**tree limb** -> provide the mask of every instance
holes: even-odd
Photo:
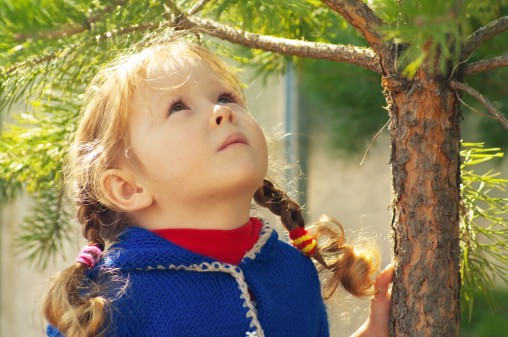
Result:
[[[197,13],[202,10],[207,3],[211,1],[209,0],[201,0],[196,4],[195,4],[193,8],[190,11],[189,9],[188,15],[193,15]]]
[[[474,51],[477,48],[486,41],[490,39],[503,32],[508,30],[508,16],[504,16],[487,24],[487,25],[480,28],[468,37],[464,45],[462,53],[462,59],[464,60],[468,58]]]
[[[452,80],[449,85],[455,90],[459,90],[463,91],[467,93],[472,97],[476,99],[492,114],[495,119],[499,121],[506,130],[508,130],[508,120],[495,108],[493,104],[477,91],[469,86],[463,83],[456,80]]]
[[[23,42],[29,39],[35,40],[46,39],[56,39],[69,36],[75,35],[83,32],[89,29],[87,26],[72,24],[58,30],[46,31],[42,31],[34,33],[20,33],[15,35],[14,38],[16,41]]]
[[[475,74],[488,71],[496,68],[503,67],[508,67],[508,55],[503,55],[505,56],[501,56],[489,59],[482,60],[474,63],[468,64],[465,68],[465,76],[469,76]]]
[[[20,33],[15,35],[14,39],[18,41],[25,41],[29,39],[36,40],[41,39],[56,39],[62,37],[78,34],[87,30],[90,30],[92,25],[96,23],[102,19],[104,15],[113,12],[117,7],[125,4],[128,0],[116,0],[96,12],[92,12],[88,19],[81,24],[76,24],[64,25],[64,27],[58,30],[52,31],[41,31],[36,33],[24,34]]]
[[[333,10],[345,18],[361,35],[365,37],[369,44],[379,56],[383,46],[383,38],[379,31],[378,27],[386,25],[371,9],[370,9],[366,3],[361,0],[351,0],[347,1],[339,0],[321,0]]]
[[[340,45],[303,41],[256,34],[236,29],[232,27],[209,20],[181,15],[175,12],[177,22],[175,28],[188,30],[201,33],[212,36],[237,44],[247,47],[268,51],[290,56],[296,56],[358,65],[377,73],[381,73],[378,56],[369,48],[358,47],[349,45]]]
[[[296,40],[256,34],[235,29],[235,28],[209,20],[186,16],[183,12],[180,11],[172,1],[167,1],[168,6],[172,12],[172,18],[159,24],[158,28],[169,27],[173,27],[176,29],[185,29],[193,32],[197,32],[212,36],[244,46],[277,53],[285,55],[303,57],[357,65],[380,74],[381,70],[378,57],[372,49],[348,45],[340,45]],[[126,33],[153,28],[155,24],[147,23],[124,28],[97,36],[97,38],[105,38]],[[6,73],[10,73],[24,64],[16,64],[6,69]],[[65,32],[65,37],[82,32],[82,30]],[[43,56],[42,60],[47,61],[48,57],[52,58],[55,56]],[[59,31],[58,34],[64,34]]]
[[[40,57],[17,63],[14,64],[7,68],[0,66],[0,73],[5,73],[6,75],[10,75],[20,68],[30,65],[39,65],[45,62],[48,62],[57,57],[55,52],[50,54],[47,54]]]
[[[15,63],[7,67],[0,66],[0,73],[4,73],[9,76],[17,70],[27,66],[37,66],[43,63],[48,62],[59,57],[63,49],[50,53],[31,58],[25,61]],[[144,24],[136,24],[130,27],[122,28],[99,34],[93,37],[95,41],[110,39],[114,37],[139,31],[143,31],[157,27],[154,23],[146,23]],[[64,36],[69,36],[77,34],[86,31],[86,29],[78,30],[66,31]],[[50,36],[57,36],[54,34]]]

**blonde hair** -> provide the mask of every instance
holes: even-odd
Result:
[[[127,224],[127,215],[110,203],[101,186],[101,178],[106,170],[113,168],[124,158],[129,148],[128,129],[128,118],[133,98],[146,83],[146,74],[152,66],[164,70],[167,65],[172,69],[176,66],[185,67],[197,61],[203,61],[243,97],[240,83],[231,69],[213,53],[200,45],[178,39],[169,43],[157,43],[139,52],[120,58],[103,70],[95,77],[86,93],[81,119],[68,157],[67,172],[76,202],[78,220],[81,224],[83,236],[92,244],[104,250],[108,244],[114,241]],[[46,295],[43,308],[46,319],[63,334],[69,337],[99,335],[105,332],[113,299],[105,297],[104,284],[95,283],[85,277],[86,266],[77,263],[57,274],[53,279]],[[314,258],[323,266],[333,272],[325,296],[330,296],[340,282],[353,295],[364,296],[372,293],[372,277],[376,270],[375,254],[358,254],[345,243],[343,230],[339,223],[338,231],[332,230],[322,222],[316,226],[316,235],[332,238],[317,248]],[[261,206],[280,216],[282,222],[288,231],[305,225],[301,207],[266,178],[254,196],[254,200]],[[106,277],[113,274],[105,270]]]

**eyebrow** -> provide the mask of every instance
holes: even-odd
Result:
[[[183,84],[175,86],[168,87],[148,85],[145,87],[146,89],[144,92],[148,98],[148,90],[152,90],[151,91],[150,95],[153,95],[154,99],[154,104],[157,106],[161,105],[163,100],[166,98],[173,98],[182,96],[185,90],[186,84],[187,83],[183,83]]]

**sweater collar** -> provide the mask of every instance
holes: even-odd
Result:
[[[170,228],[157,230],[153,230],[154,233],[167,240],[194,253],[210,257],[218,261],[236,265],[240,263],[247,251],[251,249],[258,240],[261,229],[263,225],[260,219],[255,218],[251,218],[246,224],[238,228],[230,230],[206,229]]]
[[[145,269],[174,266],[186,266],[199,265],[203,263],[217,263],[218,261],[210,257],[195,253],[185,248],[179,246],[167,240],[148,230],[138,227],[129,227],[119,236],[119,240],[108,249],[104,257],[101,261],[101,265],[110,268],[115,268],[126,271],[130,270]],[[267,225],[263,225],[260,232],[258,240],[251,249],[247,251],[239,265],[250,263],[255,260],[260,261],[267,259],[272,255],[274,246],[278,238],[277,232]],[[218,262],[224,264],[229,264],[224,262]]]

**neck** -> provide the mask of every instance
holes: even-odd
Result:
[[[175,200],[165,203],[160,203],[154,202],[151,206],[144,210],[133,215],[133,219],[136,224],[141,227],[150,230],[154,230],[168,228],[185,228],[208,229],[235,229],[243,225],[249,221],[252,196],[246,196],[240,197],[236,196],[235,198],[222,199],[207,198],[201,202],[194,200],[191,202],[175,202]]]

